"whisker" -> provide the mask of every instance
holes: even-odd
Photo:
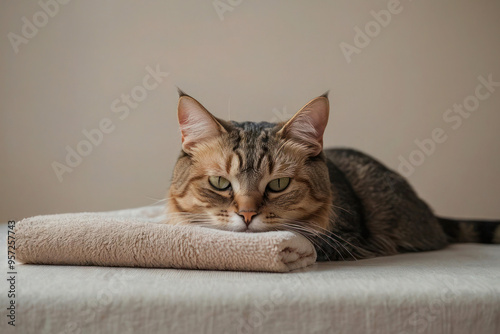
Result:
[[[304,231],[302,231],[293,226],[285,224],[282,223],[281,225],[286,227],[288,228],[284,230],[286,230],[298,232],[299,234],[303,236],[307,239],[317,248],[323,251],[324,251],[320,244],[311,236],[309,235],[309,231],[306,232],[308,233],[300,233]],[[280,230],[277,228],[275,228],[275,230]]]
[[[147,205],[150,206],[154,206],[160,203],[165,202],[169,199],[168,198],[162,199],[158,199],[146,196],[146,198],[151,199],[149,200],[154,200],[155,202],[151,204]]]
[[[345,249],[345,250],[353,259],[357,260],[357,258],[348,250],[346,246],[341,243],[340,241],[333,238],[327,233],[330,233],[334,235],[334,236],[348,244],[355,249],[362,249],[350,243],[333,232],[322,227],[314,224],[312,228],[318,229],[320,230],[316,230],[318,238],[321,235],[331,240]],[[300,226],[304,227],[304,223],[309,224],[312,222],[301,221],[299,220],[291,220],[297,223],[300,223]],[[321,230],[325,231],[326,232],[322,232]],[[324,240],[323,238],[320,239]]]
[[[354,214],[350,211],[346,209],[339,206],[337,206],[333,204],[331,204],[331,206],[337,208],[346,212],[351,215],[352,215]]]
[[[326,232],[332,234],[341,240],[345,242],[350,245],[350,246],[354,248],[361,249],[360,247],[354,245],[343,238],[341,237],[337,234],[332,231],[327,229],[320,226],[315,226],[320,229],[321,229]]]
[[[343,260],[345,260],[343,256],[338,250],[338,249],[322,237],[322,235],[320,232],[306,226],[302,225],[286,223],[283,224],[285,225],[294,228],[300,231],[304,231],[311,234],[316,237],[317,237],[322,241],[324,242],[333,249],[337,251],[337,253],[341,256]],[[326,255],[327,253],[326,252],[323,248],[319,246],[318,248],[320,248]],[[332,240],[337,244],[339,243],[335,240]],[[327,255],[328,260],[330,256]]]

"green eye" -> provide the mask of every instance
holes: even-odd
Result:
[[[280,192],[284,190],[288,187],[289,184],[291,179],[288,177],[283,177],[285,178],[281,178],[275,179],[270,182],[269,181],[268,188],[273,192]]]
[[[225,190],[229,188],[231,184],[230,183],[226,178],[219,176],[210,176],[209,178],[209,182],[212,186],[218,190]]]

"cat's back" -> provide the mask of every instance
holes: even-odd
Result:
[[[377,160],[369,155],[357,150],[349,148],[331,148],[324,150],[326,157],[338,167],[350,180],[353,178],[362,178],[362,179],[379,177],[387,173],[396,174],[389,169]]]
[[[381,205],[374,202],[385,203],[398,202],[403,198],[413,201],[416,201],[416,194],[405,178],[385,166],[379,161],[367,154],[350,148],[334,148],[324,150],[325,155],[344,175],[359,198],[366,204],[373,202],[374,208]],[[335,180],[330,180],[335,187]]]

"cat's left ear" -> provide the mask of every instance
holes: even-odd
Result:
[[[329,113],[329,101],[326,93],[323,95],[312,100],[303,107],[286,123],[278,133],[280,135],[284,138],[294,141],[306,147],[310,156],[315,156],[321,153],[323,148],[323,135],[328,121]]]

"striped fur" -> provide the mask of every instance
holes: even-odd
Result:
[[[337,149],[323,150],[323,135],[328,117],[328,98],[324,95],[311,101],[286,123],[229,122],[215,118],[196,100],[182,92],[179,103],[179,121],[183,138],[183,150],[176,163],[168,196],[168,210],[173,224],[192,224],[235,231],[256,232],[275,230],[292,230],[303,234],[315,244],[319,260],[348,260],[395,254],[403,252],[432,250],[442,248],[451,242],[475,242],[500,243],[499,222],[454,221],[436,217],[426,203],[420,199],[405,179],[366,154],[349,149]],[[289,186],[281,192],[271,192],[267,186],[271,180],[286,177],[291,179]],[[209,183],[208,176],[220,176],[230,181],[231,185],[227,190],[218,190]],[[245,223],[242,212],[248,212],[249,204],[255,216]]]
[[[168,197],[169,213],[191,213],[206,216],[202,224],[224,229],[239,231],[244,228],[243,224],[233,224],[238,218],[238,203],[233,199],[239,194],[251,194],[259,199],[259,216],[255,224],[249,225],[250,231],[258,231],[279,229],[281,219],[302,220],[311,217],[311,222],[322,228],[327,228],[330,215],[328,203],[331,203],[331,192],[326,183],[320,181],[328,178],[328,172],[324,160],[310,159],[304,153],[305,149],[278,138],[276,134],[281,127],[270,123],[233,122],[224,125],[231,130],[217,138],[196,146],[190,154],[182,152],[176,165]],[[272,180],[281,177],[291,177],[292,181],[285,192],[276,194],[266,191],[267,184]],[[208,178],[211,174],[221,176],[231,181],[232,187],[231,191],[220,192],[209,185]],[[191,223],[184,215],[178,215],[177,223]]]

